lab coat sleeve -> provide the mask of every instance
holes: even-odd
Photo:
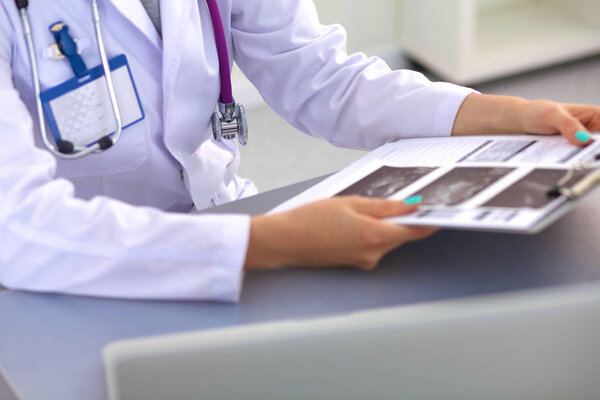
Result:
[[[456,114],[463,101],[473,90],[447,83],[433,83],[419,73],[407,70],[392,71],[383,60],[358,53],[348,56],[346,52],[346,33],[339,25],[321,26],[312,0],[233,0],[231,27],[235,61],[244,73],[258,89],[265,100],[272,108],[297,128],[313,136],[323,138],[336,145],[366,149],[371,149],[387,142],[407,137],[450,136]]]
[[[225,301],[235,301],[239,299],[243,276],[242,270],[249,233],[249,217],[244,215],[191,215],[166,213],[152,208],[136,207],[105,197],[97,197],[87,201],[75,198],[73,185],[68,180],[55,178],[56,161],[49,153],[34,146],[33,120],[13,85],[10,59],[12,53],[11,26],[0,3],[0,144],[0,265],[0,284],[15,289],[125,298],[164,299],[195,299]]]

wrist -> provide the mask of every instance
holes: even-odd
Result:
[[[533,101],[521,98],[514,98],[515,103],[512,121],[512,129],[508,132],[513,133],[522,134],[528,132],[527,125],[528,117],[531,113],[531,109],[533,105]]]
[[[523,98],[506,96],[473,94],[467,97],[457,114],[453,130],[453,135],[507,134],[516,133],[525,133],[526,127],[528,111],[532,102]]]
[[[244,267],[245,270],[260,269],[275,269],[287,264],[284,249],[285,241],[281,239],[286,236],[283,228],[285,225],[281,214],[275,214],[273,215],[264,215],[252,217],[250,225],[250,235]]]

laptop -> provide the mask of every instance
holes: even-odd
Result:
[[[497,400],[600,399],[600,284],[586,284],[381,309],[322,318],[273,322],[114,342],[103,349],[109,396],[110,400],[191,399],[297,400],[318,399],[392,399]]]

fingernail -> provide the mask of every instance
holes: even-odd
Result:
[[[575,138],[579,141],[583,143],[588,141],[591,137],[591,135],[583,131],[579,131],[575,134]]]
[[[418,204],[422,202],[423,198],[421,195],[414,195],[416,196],[412,196],[404,200],[404,203],[407,205],[413,205]]]

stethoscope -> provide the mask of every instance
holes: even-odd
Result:
[[[62,140],[54,145],[48,137],[45,118],[41,98],[37,57],[33,41],[31,26],[27,11],[29,0],[14,0],[20,14],[32,72],[32,78],[36,100],[36,105],[41,134],[44,144],[48,150],[58,157],[66,159],[73,159],[80,158],[89,154],[106,150],[114,145],[118,141],[123,129],[122,117],[118,103],[100,26],[100,14],[98,9],[97,0],[91,0],[91,6],[99,54],[113,113],[116,123],[115,133],[100,138],[95,142],[87,146],[76,146],[71,141]],[[245,145],[248,139],[247,123],[245,109],[241,104],[237,104],[233,98],[228,53],[224,31],[220,14],[216,0],[206,0],[211,18],[218,56],[221,90],[218,102],[217,109],[212,116],[211,123],[214,139],[220,141],[237,137],[240,144]]]

